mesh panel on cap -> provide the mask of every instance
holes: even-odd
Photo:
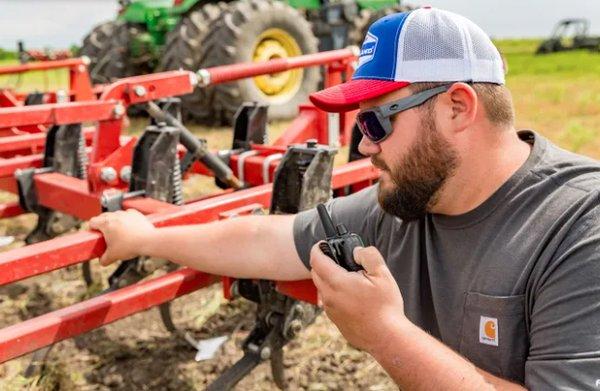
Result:
[[[477,59],[486,60],[496,60],[498,55],[493,45],[490,41],[489,37],[480,29],[475,25],[469,22],[468,27],[469,33],[472,41],[473,49],[474,54]]]
[[[504,75],[502,61],[496,48],[484,32],[469,19],[451,12],[434,9],[418,9],[410,13],[406,20],[398,38],[399,48],[397,54],[394,79],[398,81],[421,82],[452,81],[463,81],[486,82],[504,84]]]
[[[420,12],[411,20],[404,39],[403,56],[403,61],[439,60],[437,59],[463,59],[465,56],[465,51],[459,29],[455,22],[446,15],[439,12]]]

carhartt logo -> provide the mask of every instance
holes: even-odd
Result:
[[[486,337],[490,338],[491,339],[495,339],[496,337],[496,327],[494,322],[492,321],[488,321],[485,323],[484,330]]]
[[[483,344],[498,346],[498,319],[494,318],[482,316],[480,317],[479,338],[479,342]]]

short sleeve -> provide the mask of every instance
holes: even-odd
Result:
[[[377,184],[345,197],[334,198],[325,205],[335,224],[344,224],[349,231],[358,234],[362,239],[366,246],[373,245],[378,218],[383,213],[378,204],[377,197]],[[298,213],[295,217],[293,231],[295,245],[298,255],[307,268],[310,269],[310,251],[313,245],[319,241],[325,239],[324,231],[315,208]]]
[[[597,206],[592,212],[585,215],[585,219],[572,228],[546,269],[539,287],[533,296],[530,319],[530,342],[529,353],[525,368],[525,386],[533,390],[552,389],[561,390],[600,389],[600,220]]]

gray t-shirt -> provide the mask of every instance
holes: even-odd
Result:
[[[486,201],[470,212],[457,216],[430,214],[418,221],[406,222],[384,212],[377,203],[377,187],[373,186],[353,195],[332,200],[327,206],[337,224],[344,223],[350,232],[358,233],[368,245],[373,245],[381,252],[398,284],[404,299],[406,317],[486,371],[536,389],[600,389],[600,211],[598,194],[600,189],[600,164],[590,159],[562,150],[538,134],[523,130],[519,136],[534,146],[525,164]],[[297,214],[294,224],[295,245],[301,259],[309,267],[309,252],[313,244],[325,237],[317,215],[314,209]]]

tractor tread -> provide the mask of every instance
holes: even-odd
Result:
[[[294,35],[304,54],[318,52],[318,42],[312,31],[310,24],[299,11],[282,2],[274,0],[242,0],[231,3],[229,8],[211,27],[200,49],[200,69],[249,61],[240,51],[248,45],[248,37],[256,34],[249,35],[251,28],[261,24],[267,27],[278,27]],[[235,113],[239,106],[252,95],[251,89],[257,90],[251,78],[239,81],[215,85],[200,89],[204,104],[200,120],[213,125],[230,124]],[[305,68],[302,83],[299,91],[287,102],[275,105],[271,104],[269,110],[270,118],[291,118],[296,114],[298,105],[305,102],[309,94],[317,88],[320,78],[319,68]],[[260,96],[253,92],[254,100],[260,100]]]

